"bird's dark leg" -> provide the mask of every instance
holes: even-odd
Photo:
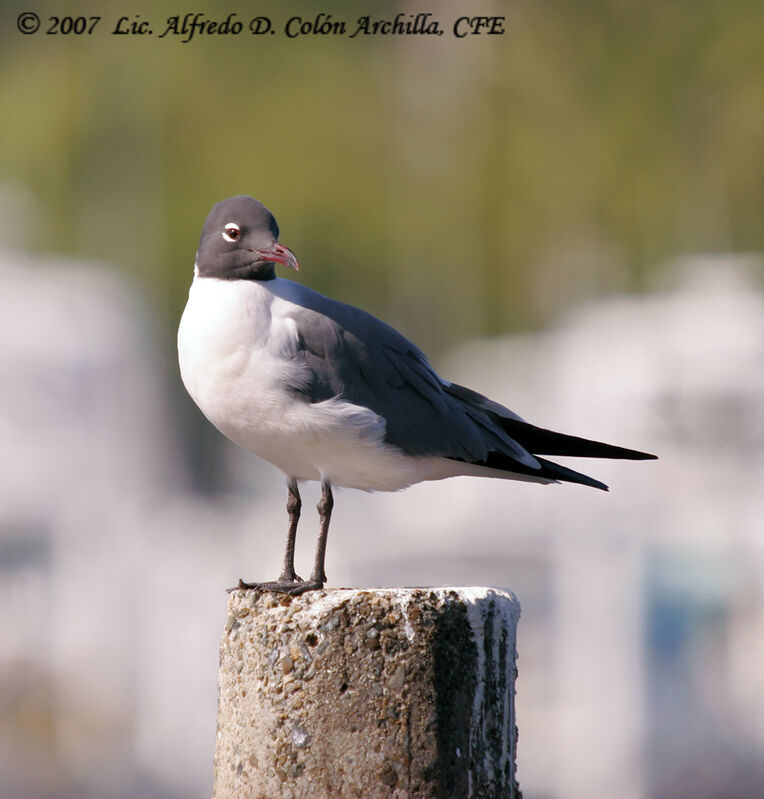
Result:
[[[297,525],[300,517],[301,501],[296,480],[290,479],[288,486],[287,510],[289,515],[289,526],[286,547],[281,575],[277,581],[260,583],[246,583],[240,579],[237,588],[241,590],[270,591],[295,595],[322,588],[326,580],[324,566],[329,525],[333,506],[333,497],[330,483],[326,480],[322,482],[322,496],[317,505],[320,522],[320,527],[313,570],[309,580],[303,581],[294,571],[294,553]]]
[[[302,504],[296,479],[292,478],[288,484],[288,491],[287,510],[289,518],[289,525],[286,546],[281,574],[278,582],[302,582],[301,578],[296,574],[294,566],[294,555],[296,535]]]
[[[287,539],[281,574],[276,581],[257,583],[247,583],[240,579],[236,589],[260,591],[270,591],[282,593],[291,593],[306,584],[295,572],[294,563],[294,554],[297,529],[302,505],[296,478],[291,478],[288,482],[288,490],[287,509],[289,520]],[[298,589],[295,593],[301,593]]]
[[[315,556],[314,566],[310,579],[310,583],[317,583],[321,588],[326,581],[325,566],[325,558],[329,526],[334,502],[330,482],[326,479],[322,484],[322,496],[317,506],[320,522],[320,527]]]

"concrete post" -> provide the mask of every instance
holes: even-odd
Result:
[[[293,597],[238,591],[231,593],[221,647],[218,724],[213,799],[500,799],[520,799],[515,780],[516,733],[514,703],[516,625],[519,615],[518,601],[511,593],[489,588],[438,588],[434,589],[333,589]]]

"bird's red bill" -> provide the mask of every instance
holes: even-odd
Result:
[[[279,263],[299,271],[299,263],[294,253],[288,248],[278,243],[274,243],[271,247],[255,250],[255,253],[261,257],[265,261],[269,261]]]

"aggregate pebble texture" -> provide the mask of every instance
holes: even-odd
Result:
[[[514,706],[516,624],[521,610],[513,594],[492,588],[416,588],[412,589],[332,589],[292,597],[235,590],[231,593],[221,647],[218,718],[213,799],[521,799],[515,780],[516,728]]]

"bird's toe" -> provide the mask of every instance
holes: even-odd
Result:
[[[249,583],[240,579],[237,586],[228,589],[229,593],[239,590],[261,592],[269,592],[286,594],[291,595],[299,595],[311,590],[317,590],[323,587],[323,582],[316,580],[302,580],[298,575],[294,575],[294,579],[285,579],[281,576],[278,580],[258,583]]]

